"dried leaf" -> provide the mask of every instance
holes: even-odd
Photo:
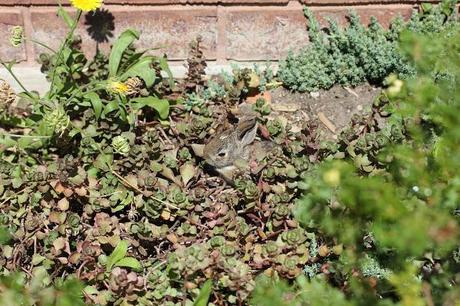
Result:
[[[68,202],[67,198],[63,198],[59,201],[58,201],[57,205],[58,207],[61,211],[65,211],[69,209],[69,200]]]
[[[188,182],[197,174],[197,170],[194,165],[190,163],[186,163],[180,167],[180,172],[183,184],[183,186],[187,186]]]
[[[193,152],[194,150],[194,154],[199,157],[202,158],[204,154],[204,146],[206,145],[200,144],[193,144],[191,145]]]

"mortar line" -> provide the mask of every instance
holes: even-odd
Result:
[[[29,38],[25,41],[26,56],[27,58],[26,60],[27,64],[35,64],[35,52],[33,44],[33,42],[29,40],[30,39],[32,39],[33,33],[33,27],[31,19],[31,15],[30,8],[28,7],[21,7],[20,9],[23,18],[24,30],[25,37]]]
[[[223,64],[227,62],[227,52],[226,48],[227,44],[226,27],[228,21],[226,8],[219,3],[217,6],[217,25],[216,58],[216,62],[219,64]]]

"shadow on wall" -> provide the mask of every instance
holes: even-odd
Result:
[[[112,13],[105,9],[97,9],[96,11],[87,13],[85,16],[85,25],[89,27],[87,27],[87,31],[90,37],[98,43],[105,43],[109,41],[109,39],[113,37],[113,32],[115,29],[115,24],[114,22],[115,18]]]

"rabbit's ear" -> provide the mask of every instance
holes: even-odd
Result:
[[[237,128],[239,141],[240,141],[242,146],[245,146],[251,144],[254,140],[256,136],[258,126],[256,121],[255,118],[250,118],[252,119],[242,121],[238,126]]]

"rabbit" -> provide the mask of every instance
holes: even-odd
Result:
[[[247,162],[256,155],[260,155],[261,150],[264,153],[263,142],[254,142],[257,133],[258,125],[255,117],[242,117],[234,130],[224,130],[223,132],[219,133],[206,144],[203,149],[203,158],[205,159],[206,163],[213,167],[228,183],[232,183],[232,179],[235,172],[238,168],[237,165],[239,161]],[[260,154],[255,153],[256,149]]]

